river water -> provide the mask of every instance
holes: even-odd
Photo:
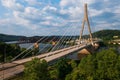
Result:
[[[51,44],[39,43],[39,51],[42,52],[46,52],[50,50],[50,49],[54,47],[53,45]],[[26,48],[33,49],[33,47],[34,43],[23,43],[18,45],[22,48],[25,48],[28,49]],[[57,47],[53,49],[55,50],[59,48],[60,50],[60,48],[64,48],[65,46],[65,45],[56,45],[58,46],[54,46]],[[8,44],[16,44],[17,42],[18,41],[14,41],[10,42],[5,42]],[[68,45],[66,45],[66,47],[68,47]]]
[[[43,51],[47,51],[48,49],[52,48],[52,45],[51,44],[39,43],[39,50]],[[33,49],[33,47],[34,43],[20,43],[22,44],[18,44],[21,48],[25,48],[28,49],[26,48]],[[16,41],[13,41],[9,42],[5,42],[8,44],[15,44],[19,42]]]
[[[52,45],[50,44],[39,43],[39,50],[40,52],[44,52],[49,51],[50,48],[52,48]],[[20,44],[18,45],[22,48],[29,48],[29,46],[32,50],[33,48],[34,43],[22,43],[24,44]]]
[[[34,45],[34,43],[22,43],[24,44],[20,44],[18,45],[22,48],[27,48]],[[52,47],[52,45],[50,44],[39,43],[39,48],[41,49],[45,47],[45,48],[50,47]],[[32,46],[31,48],[33,48]]]
[[[54,46],[50,45],[52,44],[39,43],[39,49],[41,52],[46,51]],[[32,50],[34,43],[23,43],[18,45],[22,48],[29,48],[31,46],[30,50],[31,48]],[[9,42],[5,42],[8,44],[14,44],[18,42],[16,41],[13,41]],[[65,46],[63,45],[61,46],[62,45],[57,45],[59,46],[55,46],[58,48],[60,46],[62,48]],[[120,45],[117,49],[120,54]],[[66,47],[68,47],[67,45]]]

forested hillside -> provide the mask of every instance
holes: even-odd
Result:
[[[95,37],[100,38],[105,40],[109,40],[113,39],[113,36],[119,36],[120,39],[120,30],[100,30],[102,31],[98,31],[93,33],[93,37]],[[4,42],[11,41],[17,41],[23,39],[24,39],[27,40],[25,39],[32,41],[30,40],[35,41],[36,41],[40,38],[42,37],[40,36],[34,36],[30,37],[20,36],[12,35],[0,34],[0,41]],[[45,36],[50,38],[47,40],[49,40],[54,37],[56,41],[56,38],[60,38],[62,36]],[[80,36],[78,35],[77,36],[73,36],[77,38]],[[64,36],[68,38],[72,36]],[[88,37],[88,35],[83,36],[86,37]]]
[[[120,30],[100,30],[102,31],[98,31],[92,34],[94,35],[92,36],[100,38],[107,40],[113,39],[113,36],[119,36],[120,39]]]
[[[19,36],[13,35],[1,34],[0,35],[0,41],[4,42],[11,41],[16,41],[25,36]]]

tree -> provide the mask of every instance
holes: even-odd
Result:
[[[119,57],[120,55],[116,54],[117,53],[114,49],[110,49],[108,50],[104,50],[100,52],[96,55],[97,67],[96,74],[96,78],[100,77],[99,78],[99,80],[101,79],[114,80],[118,80],[120,77],[120,72],[118,68],[117,67],[117,63],[120,67],[119,61],[118,63],[119,59],[118,55]]]
[[[20,47],[18,45],[15,44],[7,44],[3,42],[0,42],[0,62],[7,62],[7,61],[10,61],[13,57],[17,56],[21,51]],[[5,58],[5,59],[4,58]],[[3,59],[4,59],[4,60]]]
[[[23,79],[28,80],[50,80],[50,78],[48,70],[48,65],[46,61],[44,60],[39,60],[38,58],[34,58],[33,60],[25,64],[25,68],[24,72],[25,74],[25,78]]]
[[[67,59],[63,58],[59,60],[56,64],[56,68],[58,76],[58,79],[63,80],[64,80],[65,76],[69,73],[70,73],[72,69],[70,64],[69,64]]]
[[[77,62],[76,64],[75,60],[71,60],[71,64],[70,62],[72,69],[73,69],[77,67]]]
[[[104,50],[95,54],[91,55],[87,55],[89,56],[83,58],[79,64],[77,68],[76,66],[75,70],[74,68],[71,74],[67,75],[65,79],[68,80],[119,80],[120,78],[120,55],[118,54],[117,54],[116,50],[112,49],[107,49],[109,50]]]
[[[50,73],[50,78],[53,80],[59,80],[58,76],[58,72],[56,68],[53,69],[49,71]]]

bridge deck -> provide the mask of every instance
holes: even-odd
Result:
[[[24,65],[23,64],[31,60],[36,57],[36,58],[43,59],[44,59],[48,62],[52,61],[53,60],[57,59],[63,56],[68,55],[68,54],[81,49],[91,44],[85,45],[87,44],[80,44],[82,45],[77,45],[70,47],[55,51],[47,53],[32,57],[28,58],[15,61],[11,62],[13,63],[8,63],[4,64],[4,68],[5,67],[7,68],[0,71],[0,80],[3,79],[3,75],[5,79],[15,75],[21,72],[23,72],[24,68]],[[8,64],[9,66],[7,69]]]
[[[23,59],[11,62],[13,63],[20,64],[24,64],[26,62],[30,61],[34,58],[44,59],[48,62],[52,60],[56,59],[68,54],[77,50],[86,46],[87,45],[82,45],[80,46],[76,45],[74,46],[62,49],[55,51],[47,53],[42,54],[37,56],[35,56],[28,58]]]

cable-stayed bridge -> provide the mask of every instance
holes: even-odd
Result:
[[[82,27],[80,34],[80,35],[79,39],[72,39],[72,36],[66,39],[65,40],[64,36],[60,38],[57,42],[58,43],[54,43],[53,40],[54,38],[49,41],[55,46],[52,46],[52,49],[48,52],[46,52],[42,54],[37,54],[33,56],[27,58],[23,58],[28,54],[25,54],[21,59],[17,60],[18,56],[19,57],[25,52],[29,49],[34,46],[36,48],[40,47],[38,46],[38,42],[41,41],[41,42],[45,40],[47,38],[44,38],[44,37],[39,40],[33,45],[29,46],[27,50],[24,51],[12,59],[11,62],[5,63],[0,65],[0,80],[3,79],[5,79],[13,76],[22,72],[23,72],[24,68],[24,63],[25,63],[33,59],[34,58],[44,59],[48,62],[53,62],[58,59],[65,56],[68,57],[77,57],[77,53],[74,53],[80,51],[83,49],[90,48],[94,50],[97,45],[98,47],[98,44],[97,43],[101,40],[97,39],[93,39],[92,33],[91,32],[90,25],[88,17],[87,8],[87,4],[85,4],[84,15],[85,13],[84,17]],[[88,30],[89,32],[90,38],[86,40],[87,39],[83,40],[82,38],[84,27],[85,22],[86,22],[88,26]],[[70,43],[68,46],[67,42]],[[45,48],[44,46],[43,50]],[[63,45],[64,43],[64,47]],[[28,53],[29,55],[29,52]]]

